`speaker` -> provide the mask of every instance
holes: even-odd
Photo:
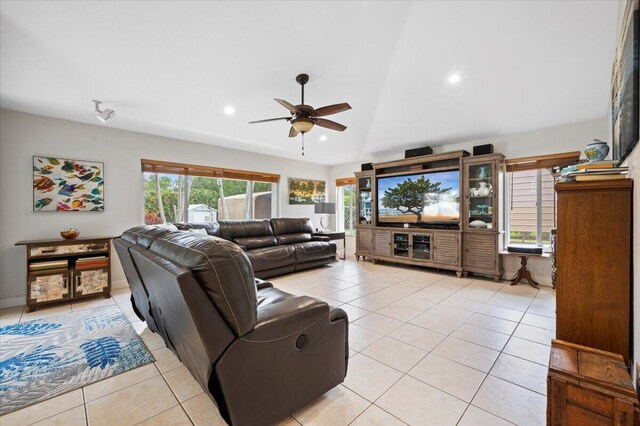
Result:
[[[364,163],[362,164],[361,165],[361,171],[366,171],[373,170],[373,164],[371,163]]]
[[[429,155],[433,154],[433,150],[432,148],[427,146],[428,147],[423,147],[406,150],[405,151],[405,158],[411,158],[420,156]]]
[[[493,144],[487,144],[483,145],[473,146],[473,155],[475,156],[480,155],[493,154],[494,150]]]

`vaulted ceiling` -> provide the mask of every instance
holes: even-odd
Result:
[[[0,8],[0,107],[95,124],[91,99],[100,99],[118,114],[107,126],[327,164],[364,160],[376,154],[427,144],[437,145],[484,138],[606,117],[618,11],[618,1],[460,1],[402,2],[398,1],[324,2],[265,1],[261,2],[78,2],[2,1]],[[303,72],[311,76],[305,91],[305,102],[316,107],[348,101],[354,109],[329,117],[349,127],[342,133],[316,127],[305,136],[306,156],[301,158],[300,137],[290,140],[286,121],[252,125],[247,121],[283,116],[287,113],[273,98],[299,103],[300,92],[294,76]],[[462,78],[457,85],[448,84],[447,77],[455,71]],[[234,106],[236,115],[223,114],[224,107]]]

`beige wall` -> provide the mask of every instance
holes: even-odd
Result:
[[[1,109],[0,114],[0,307],[24,304],[25,284],[24,247],[14,247],[17,240],[48,238],[59,238],[59,230],[69,227],[77,227],[84,236],[110,235],[115,236],[130,227],[143,223],[143,185],[140,163],[141,158],[253,170],[280,174],[279,195],[280,215],[294,217],[310,217],[318,224],[313,206],[289,206],[287,200],[287,177],[327,180],[329,173],[328,166],[202,144],[115,129],[100,125],[91,125]],[[45,155],[105,162],[105,213],[76,212],[66,213],[32,211],[32,183],[31,160],[32,155]],[[126,285],[120,263],[115,259],[113,270],[114,286]]]

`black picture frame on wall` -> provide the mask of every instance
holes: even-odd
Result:
[[[631,0],[627,4],[613,68],[612,79],[612,92],[611,96],[612,110],[613,159],[618,161],[618,165],[622,164],[625,159],[632,151],[639,139],[640,110],[639,95],[640,91],[639,62],[639,43],[640,13],[638,9],[638,0]]]

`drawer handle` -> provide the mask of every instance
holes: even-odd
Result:
[[[80,288],[81,284],[81,276],[75,276],[75,282],[76,288]]]
[[[69,278],[67,277],[63,277],[63,287],[65,290],[68,286],[68,282]]]

